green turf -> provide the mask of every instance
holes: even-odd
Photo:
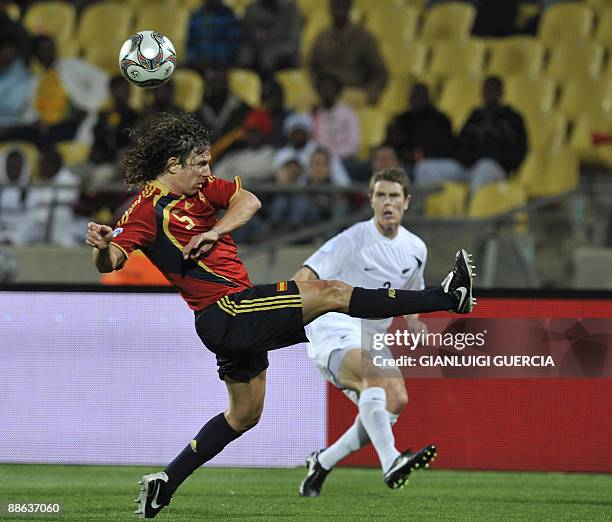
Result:
[[[519,473],[426,471],[413,474],[409,484],[400,491],[388,491],[376,469],[337,469],[328,478],[322,498],[302,499],[296,494],[304,469],[237,469],[211,468],[200,470],[186,482],[175,496],[171,507],[160,514],[157,520],[358,520],[419,520],[428,519],[467,520],[612,520],[612,475],[543,473]],[[0,465],[0,502],[59,502],[63,504],[63,520],[138,520],[131,513],[137,505],[131,501],[138,493],[137,481],[144,472],[150,472],[151,468],[95,466]],[[39,517],[28,520],[45,520]]]

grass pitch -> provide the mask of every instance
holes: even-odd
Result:
[[[207,468],[197,471],[177,492],[169,509],[165,508],[155,520],[238,520],[242,521],[289,520],[414,520],[435,519],[458,520],[612,520],[612,475],[585,474],[434,471],[415,472],[405,489],[392,492],[383,484],[379,470],[339,468],[329,475],[321,498],[300,498],[297,493],[298,486],[304,475],[304,469],[248,469]],[[10,502],[60,502],[64,508],[61,520],[139,520],[133,513],[140,475],[157,469],[136,467],[31,465],[0,465],[0,504]],[[50,520],[54,517],[5,517],[0,520]]]

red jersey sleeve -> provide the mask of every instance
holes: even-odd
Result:
[[[215,208],[220,209],[227,209],[232,198],[241,188],[241,180],[237,175],[234,179],[234,182],[231,182],[211,176],[205,186],[203,187],[202,192],[209,203]]]
[[[111,243],[117,246],[125,253],[126,257],[134,250],[138,249],[142,249],[152,245],[156,238],[157,232],[157,225],[155,211],[151,201],[146,199],[140,202],[138,200],[126,211],[115,227],[113,237]]]

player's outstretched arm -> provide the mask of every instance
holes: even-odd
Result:
[[[125,254],[118,248],[111,244],[113,234],[113,230],[110,226],[89,222],[85,240],[87,244],[94,247],[93,256],[93,261],[98,271],[102,273],[107,273],[122,267],[126,260]]]
[[[220,237],[229,233],[248,222],[255,213],[261,208],[261,204],[258,198],[250,192],[241,188],[233,197],[225,213],[215,226],[208,231],[193,237],[183,249],[183,259],[197,259],[211,249]]]

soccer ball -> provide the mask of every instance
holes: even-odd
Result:
[[[176,65],[176,51],[169,38],[155,31],[141,31],[131,36],[123,45],[119,53],[119,66],[122,74],[131,83],[142,88],[154,88],[166,82],[174,72]]]

